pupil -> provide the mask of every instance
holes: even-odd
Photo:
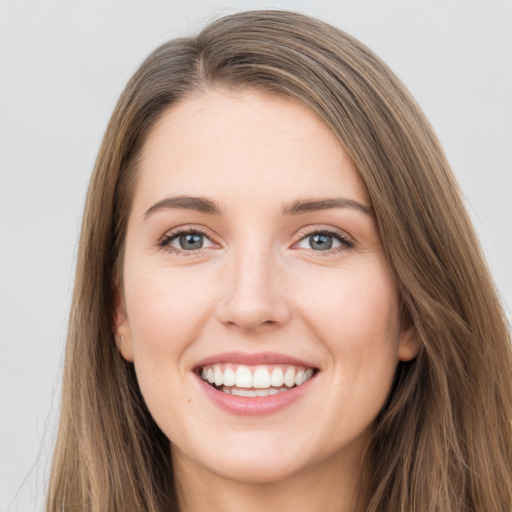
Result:
[[[317,250],[329,250],[332,246],[333,243],[332,236],[323,234],[316,234],[309,237],[311,248]]]
[[[188,250],[200,249],[202,247],[203,243],[202,235],[196,234],[185,234],[181,235],[179,240],[181,247]]]

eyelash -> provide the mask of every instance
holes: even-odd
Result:
[[[320,251],[316,251],[312,249],[304,249],[315,253],[315,255],[321,256],[330,255],[354,248],[355,243],[348,235],[341,231],[335,229],[323,228],[310,228],[300,233],[300,239],[293,245],[295,246],[309,237],[316,235],[326,235],[332,237],[340,242],[340,246],[326,250]]]
[[[312,229],[301,231],[299,240],[292,245],[294,247],[307,238],[316,235],[325,235],[333,238],[340,242],[340,246],[323,251],[311,249],[302,249],[310,251],[320,256],[336,253],[346,250],[352,249],[355,245],[353,240],[344,233],[335,229],[319,228],[310,228]],[[192,250],[179,249],[170,245],[172,241],[183,235],[199,235],[204,237],[214,244],[213,237],[200,228],[185,228],[181,227],[165,234],[158,243],[158,247],[167,251],[178,255],[189,256],[199,253],[203,248]]]
[[[200,235],[205,237],[206,239],[211,240],[212,236],[208,234],[203,230],[198,228],[184,228],[180,227],[173,230],[173,231],[166,233],[158,243],[158,247],[162,249],[166,249],[168,252],[173,253],[178,255],[189,256],[197,254],[202,248],[194,250],[190,250],[180,249],[174,247],[170,245],[172,241],[183,235]]]

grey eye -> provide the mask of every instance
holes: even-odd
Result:
[[[332,248],[334,243],[334,237],[331,235],[318,233],[309,236],[308,241],[311,249],[319,251],[328,250]]]
[[[171,233],[165,236],[161,241],[159,245],[162,247],[167,247],[171,252],[180,253],[184,253],[203,250],[203,249],[210,248],[215,246],[214,242],[205,234],[200,231],[189,230],[191,231],[181,231],[177,233]]]
[[[297,248],[306,249],[318,252],[325,252],[346,249],[353,247],[353,243],[341,233],[332,233],[329,231],[324,231],[320,230],[320,231],[311,232],[310,234],[303,237],[295,246]]]
[[[189,233],[185,234],[182,234],[177,237],[177,240],[179,244],[179,248],[183,250],[193,250],[202,249],[204,242],[204,235],[196,233]]]

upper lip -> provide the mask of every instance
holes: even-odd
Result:
[[[315,366],[308,362],[295,357],[283,354],[271,352],[250,353],[236,352],[224,352],[207,357],[197,363],[196,368],[217,363],[228,363],[252,366],[271,364],[279,364],[315,368]]]

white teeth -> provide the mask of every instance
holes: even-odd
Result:
[[[232,388],[231,393],[233,395],[241,396],[246,397],[254,397],[257,395],[256,394],[255,390],[243,389]]]
[[[281,368],[277,367],[272,371],[271,378],[271,382],[270,382],[273,387],[279,387],[283,385],[284,381],[284,376],[282,371]]]
[[[268,370],[264,367],[258,367],[253,374],[253,378],[252,387],[262,389],[270,387],[271,383],[271,378]]]
[[[295,370],[293,367],[289,367],[286,372],[284,376],[284,384],[288,387],[293,387],[295,383]]]
[[[304,381],[305,383],[305,371],[303,370],[299,370],[296,375],[295,378],[295,384],[297,385],[301,385]]]
[[[251,372],[249,368],[243,366],[239,366],[236,371],[235,377],[236,381],[236,386],[240,388],[253,388],[253,377]]]
[[[295,386],[299,386],[308,380],[313,376],[314,372],[313,368],[298,368],[294,366],[288,366],[284,373],[281,366],[273,365],[264,366],[262,365],[255,368],[242,365],[221,364],[207,365],[201,369],[201,375],[202,379],[222,390],[230,394],[230,388],[233,388],[233,394],[237,394],[240,396],[265,396],[286,390]],[[240,388],[244,390],[258,390],[258,394],[240,394]]]
[[[214,382],[216,386],[219,386],[223,384],[223,373],[217,364],[214,367]]]
[[[274,388],[262,389],[241,389],[234,387],[229,389],[223,388],[224,393],[231,394],[236,396],[251,397],[259,397],[266,396],[275,395],[282,392],[288,391],[287,387],[283,387],[279,389]]]
[[[230,368],[226,368],[224,372],[224,380],[223,384],[226,386],[234,386],[236,382],[235,376],[235,372]]]

